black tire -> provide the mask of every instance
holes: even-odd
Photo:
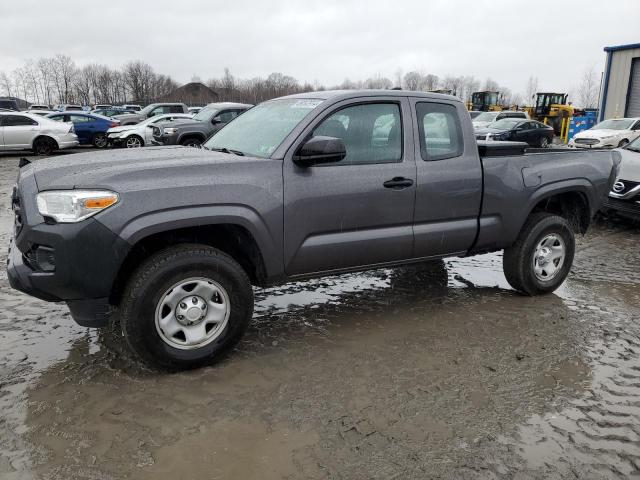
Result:
[[[200,148],[202,144],[203,143],[201,139],[194,137],[184,139],[179,143],[184,146],[196,148]]]
[[[538,143],[538,147],[541,148],[547,148],[551,143],[549,139],[545,136],[541,136]]]
[[[246,273],[234,259],[219,250],[208,246],[192,244],[184,244],[163,250],[151,256],[134,272],[125,290],[120,307],[120,319],[122,331],[128,345],[147,365],[168,370],[182,370],[194,368],[213,363],[220,359],[236,345],[244,333],[252,317],[253,309],[253,291]],[[213,341],[200,347],[187,350],[173,347],[161,337],[156,327],[156,309],[166,291],[178,282],[194,277],[203,277],[214,281],[224,288],[228,296],[230,309],[226,326]]]
[[[559,216],[544,212],[533,214],[528,218],[519,235],[514,245],[504,250],[503,261],[503,271],[508,282],[514,289],[529,295],[535,295],[553,292],[564,282],[571,268],[575,252],[575,238],[571,226],[567,220]],[[548,280],[541,280],[534,271],[534,255],[536,248],[541,241],[550,234],[555,234],[561,237],[564,242],[565,255],[562,265],[554,276]]]
[[[33,150],[36,155],[50,155],[58,147],[54,140],[49,138],[43,137],[35,140],[33,146]]]
[[[105,148],[108,146],[108,140],[106,134],[102,133],[96,133],[93,137],[92,142],[93,146],[100,149]]]
[[[619,142],[618,147],[619,148],[621,148],[626,146],[629,142],[627,139],[623,139]]]

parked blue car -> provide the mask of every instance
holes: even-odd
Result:
[[[62,112],[49,114],[47,117],[55,121],[66,122],[72,122],[80,144],[90,144],[98,148],[104,148],[108,145],[106,132],[110,128],[119,126],[119,122],[110,118],[101,115],[72,111]]]

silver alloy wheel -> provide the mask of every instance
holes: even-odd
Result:
[[[534,273],[539,280],[544,281],[548,281],[554,278],[562,268],[565,260],[566,252],[565,242],[561,236],[557,234],[548,234],[539,242],[535,249],[533,257],[533,263]]]
[[[129,136],[126,140],[125,144],[126,148],[138,148],[142,147],[142,143],[140,139],[136,136]]]
[[[155,325],[160,338],[169,345],[175,348],[187,350],[200,348],[210,343],[220,336],[228,322],[231,310],[229,297],[225,289],[218,283],[210,279],[202,277],[184,279],[175,284],[163,294],[157,304],[155,315]]]

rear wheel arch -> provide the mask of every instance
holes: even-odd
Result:
[[[53,142],[54,148],[57,149],[59,148],[59,145],[56,139],[49,135],[43,134],[39,134],[33,139],[32,144],[32,148],[33,148],[38,140],[45,139],[49,141]]]
[[[585,192],[580,189],[570,190],[550,194],[536,200],[536,202],[529,211],[527,218],[537,213],[542,212],[552,213],[566,219],[572,227],[575,233],[585,234],[591,222],[591,212],[589,199]]]

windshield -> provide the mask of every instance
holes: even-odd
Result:
[[[309,99],[292,98],[266,102],[250,109],[225,126],[204,144],[205,148],[212,149],[227,149],[231,151],[239,151],[246,155],[268,158],[286,137],[306,115],[323,101],[319,99]]]
[[[640,152],[640,137],[638,137],[634,140],[626,147],[627,149],[635,151]]]
[[[193,120],[198,121],[207,121],[214,116],[219,110],[218,108],[214,107],[205,107],[200,110],[197,114],[193,116]]]
[[[488,127],[501,130],[510,130],[512,129],[523,120],[519,119],[503,119],[493,123]]]
[[[606,120],[595,125],[591,130],[624,130],[629,129],[635,120],[623,119],[609,119],[611,120]]]
[[[493,122],[497,116],[499,114],[496,112],[484,112],[474,118],[474,122]]]

